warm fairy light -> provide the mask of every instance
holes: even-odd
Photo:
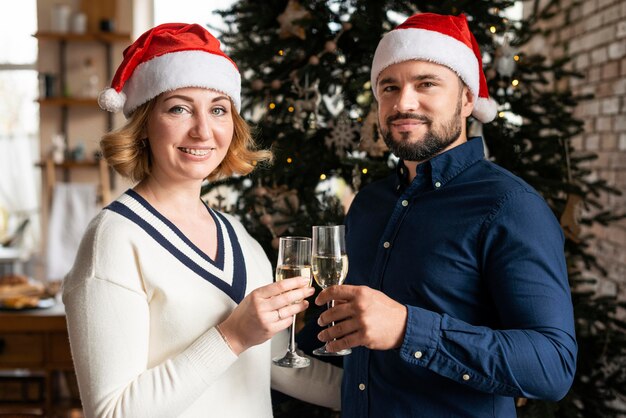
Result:
[[[362,171],[363,174],[367,174],[368,170],[367,168],[363,168]]]
[[[278,51],[278,55],[283,56],[284,55],[284,51],[282,49]]]
[[[505,116],[505,113],[501,111],[501,112],[498,113],[498,116],[501,118]]]
[[[494,26],[492,26],[489,28],[490,32],[495,34],[496,32],[496,27]]]
[[[291,112],[289,113],[294,112],[294,110],[295,110],[293,106],[289,106],[288,109],[288,111]]]
[[[269,104],[269,108],[272,109],[274,109],[276,106],[276,104],[272,102]]]
[[[293,160],[292,159],[291,157],[288,157],[286,161],[287,161],[287,163],[291,164]]]
[[[518,55],[516,55],[513,57],[514,61],[518,61],[520,60],[520,56]]]
[[[320,177],[321,180],[325,180],[326,179],[326,175],[325,174],[321,174]]]
[[[518,86],[519,82],[519,80],[515,79],[514,80],[513,79],[511,83],[514,87]]]

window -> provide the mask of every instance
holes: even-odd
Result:
[[[3,41],[0,51],[0,244],[10,238],[15,238],[12,242],[14,246],[18,246],[24,257],[39,246],[39,174],[34,164],[39,158],[39,107],[36,101],[39,95],[39,88],[36,64],[38,50],[37,41],[33,36],[37,29],[37,17],[36,0],[22,0],[4,8],[0,16],[0,37]],[[26,229],[18,227],[29,223],[31,227]],[[21,234],[18,240],[15,233]]]

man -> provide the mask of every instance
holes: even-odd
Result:
[[[572,306],[563,251],[564,239],[559,224],[543,199],[524,181],[485,159],[481,138],[466,139],[466,119],[471,115],[485,124],[495,118],[495,104],[489,97],[478,47],[464,16],[414,15],[382,39],[374,55],[371,77],[372,87],[379,104],[378,115],[381,132],[390,150],[401,159],[395,174],[362,190],[353,202],[346,221],[350,270],[346,285],[330,287],[316,298],[319,306],[332,299],[346,301],[320,315],[319,325],[337,324],[317,335],[334,352],[351,346],[353,353],[345,358],[341,408],[345,418],[384,417],[516,417],[514,397],[560,400],[568,391],[575,371],[576,346]]]

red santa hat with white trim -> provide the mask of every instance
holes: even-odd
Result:
[[[385,35],[381,40],[375,52],[371,72],[371,84],[374,94],[377,99],[376,86],[380,73],[386,68],[394,64],[410,60],[423,60],[446,66],[456,73],[468,87],[473,94],[475,99],[474,109],[472,115],[481,122],[486,123],[491,121],[495,118],[497,111],[497,103],[489,97],[486,80],[482,67],[482,60],[479,47],[468,26],[467,20],[464,15],[452,16],[429,13],[419,13],[410,17],[403,23]]]
[[[198,24],[168,23],[154,27],[143,34],[132,44],[124,50],[122,62],[117,70],[110,87],[101,92],[98,98],[98,102],[101,108],[113,112],[123,111],[128,118],[136,108],[164,92],[187,87],[198,87],[212,89],[224,93],[230,97],[239,112],[241,104],[241,77],[236,65],[220,48],[220,42],[204,28]]]

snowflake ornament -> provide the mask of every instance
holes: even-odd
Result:
[[[336,120],[329,123],[331,130],[330,134],[325,139],[325,145],[329,148],[334,147],[336,155],[340,157],[344,156],[346,152],[351,150],[353,148],[355,135],[359,130],[358,126],[355,126],[344,111]]]

